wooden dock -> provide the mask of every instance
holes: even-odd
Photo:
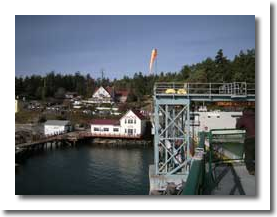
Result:
[[[87,138],[98,139],[112,139],[133,140],[137,140],[135,141],[141,140],[141,136],[139,135],[133,136],[135,135],[127,135],[121,136],[123,135],[105,134],[93,134],[89,131],[75,131],[73,132],[65,133],[63,134],[45,137],[38,140],[33,141],[25,143],[15,145],[15,155],[17,156],[24,155],[26,152],[48,148],[64,146],[75,146],[76,142]]]
[[[76,145],[75,144],[78,140],[91,137],[91,133],[87,131],[78,131],[74,132],[71,132],[59,135],[49,136],[50,137],[41,138],[41,139],[25,143],[15,145],[15,153],[16,155],[20,154],[26,150],[35,149],[41,149],[47,147],[47,144],[50,144],[50,147],[55,146],[59,146],[63,144],[64,143],[72,145]]]

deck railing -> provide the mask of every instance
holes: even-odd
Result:
[[[240,96],[255,95],[255,84],[253,83],[240,82],[224,83],[192,83],[170,82],[156,82],[154,88],[154,94],[157,95],[188,95],[194,96],[192,95],[215,96],[215,95],[222,96]]]

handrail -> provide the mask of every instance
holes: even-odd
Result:
[[[223,150],[223,145],[227,143],[240,145],[242,147],[244,140],[245,130],[235,129],[236,128],[231,128],[229,129],[216,129],[210,130],[208,134],[209,134],[208,138],[209,138],[209,167],[208,177],[209,187],[211,189],[215,183],[215,178],[212,171],[212,164],[222,162],[220,163],[241,160],[243,159],[242,153],[233,153],[227,150],[227,153],[225,150],[223,156],[220,157],[220,160],[215,160],[214,158],[216,150],[214,150],[214,142],[215,142],[217,146],[222,148],[222,152]],[[238,139],[241,141],[235,141],[233,137],[229,138],[229,140],[223,139],[225,138],[219,140],[219,138],[213,138],[213,136],[232,136],[237,135],[242,137]],[[212,134],[218,132],[219,132],[222,131],[222,134]],[[231,132],[233,131],[237,131],[237,133]],[[230,133],[227,132],[229,131]]]
[[[253,83],[240,82],[224,83],[196,83],[174,82],[156,82],[154,86],[154,94],[157,95],[181,95],[192,96],[196,95],[209,96],[213,95],[224,96],[233,96],[231,97],[247,96],[247,95],[251,96],[255,95],[255,84]]]

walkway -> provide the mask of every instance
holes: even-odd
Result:
[[[211,193],[213,195],[243,195],[252,196],[256,194],[255,177],[255,175],[249,175],[248,171],[243,163],[235,163],[231,164],[225,164],[219,165],[214,168],[214,172],[215,180],[217,184],[212,190]]]
[[[169,82],[155,82],[154,93],[156,98],[170,99],[174,98],[175,99],[181,98],[182,99],[189,99],[192,101],[255,101],[255,84],[251,83],[242,82],[224,83],[191,83]]]

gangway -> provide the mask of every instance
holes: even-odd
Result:
[[[150,193],[153,191],[164,191],[168,183],[174,183],[178,185],[185,183],[189,174],[194,150],[191,144],[193,139],[190,136],[190,108],[191,102],[196,101],[216,102],[223,101],[255,101],[255,84],[243,82],[223,83],[192,83],[170,82],[159,82],[154,84],[154,134],[154,165],[150,165],[149,169],[150,185]]]

